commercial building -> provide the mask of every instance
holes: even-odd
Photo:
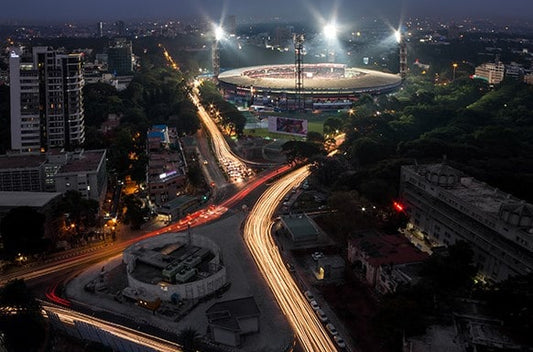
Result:
[[[107,56],[108,72],[109,72],[116,76],[127,76],[133,74],[133,66],[132,45],[131,41],[127,40],[123,38],[117,38],[107,49]]]
[[[300,214],[296,215],[287,215],[281,217],[281,223],[283,227],[288,233],[293,243],[298,244],[313,242],[317,241],[320,231],[317,224],[309,217],[305,214]]]
[[[158,205],[162,205],[178,197],[186,184],[187,176],[187,164],[176,130],[165,125],[154,125],[147,133],[147,147],[148,163],[146,180],[150,201]]]
[[[80,150],[73,152],[66,152],[54,150],[44,154],[33,155],[23,154],[15,154],[0,156],[0,191],[19,192],[58,192],[63,193],[69,190],[77,190],[86,198],[102,201],[105,194],[107,185],[106,164],[106,150]]]
[[[242,336],[247,334],[259,332],[259,321],[260,311],[253,297],[246,297],[232,300],[217,302],[207,309],[206,313],[209,324],[209,329],[211,337],[214,342],[236,347],[241,345]]]
[[[80,192],[83,197],[96,200],[102,203],[105,196],[107,185],[106,156],[106,150],[93,150],[83,151],[66,155],[65,163],[61,163],[60,166],[54,176],[55,190],[64,194],[66,191],[73,190]]]
[[[475,67],[475,73],[474,78],[482,79],[488,82],[488,84],[498,84],[504,79],[505,75],[505,65],[499,61],[494,63],[484,63],[479,66]]]
[[[23,152],[44,152],[53,148],[63,148],[71,150],[83,144],[85,139],[83,102],[82,91],[84,83],[82,72],[82,54],[65,54],[47,47],[34,47],[31,53],[25,52],[19,54],[12,52],[9,59],[10,73],[11,134],[11,149]]]
[[[525,202],[473,178],[446,164],[438,164],[401,166],[400,196],[405,204],[406,211],[415,230],[428,241],[436,245],[450,245],[460,240],[470,243],[474,252],[474,260],[480,272],[487,280],[502,281],[512,276],[529,274],[533,269],[533,205]]]
[[[158,214],[162,215],[166,215],[170,221],[179,219],[183,217],[188,213],[193,211],[197,209],[200,205],[200,200],[196,197],[191,196],[187,195],[182,195],[170,201],[165,203],[161,206],[157,208]]]
[[[407,264],[421,263],[428,258],[428,254],[422,252],[409,242],[404,236],[399,234],[393,235],[382,234],[374,231],[364,231],[353,234],[348,242],[348,261],[355,264],[360,271],[362,276],[366,281],[380,293],[394,292],[399,283],[393,274],[402,268]],[[411,280],[403,283],[411,284]]]
[[[46,157],[43,155],[2,155],[0,158],[0,191],[15,191],[20,192],[24,191],[35,192],[40,192],[45,190],[44,185]]]

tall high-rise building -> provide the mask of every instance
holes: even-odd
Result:
[[[101,38],[103,37],[103,22],[99,21],[98,23],[97,21],[97,26],[96,37]]]
[[[132,46],[132,42],[123,38],[117,38],[107,49],[107,53],[108,71],[113,74],[118,76],[131,75],[133,71]]]
[[[84,83],[82,72],[82,54],[64,54],[47,47],[34,47],[31,53],[27,52],[19,55],[12,51],[10,57],[10,93],[11,115],[11,149],[23,152],[43,152],[53,148],[73,149],[83,144],[85,139],[83,102],[82,91]]]

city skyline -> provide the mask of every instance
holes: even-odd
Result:
[[[98,0],[88,3],[81,3],[62,0],[54,0],[52,5],[48,2],[41,2],[34,0],[25,0],[21,1],[11,1],[4,5],[0,20],[5,21],[24,21],[41,22],[93,20],[138,19],[204,17],[216,20],[223,16],[232,14],[242,17],[264,17],[275,16],[289,20],[307,18],[311,14],[333,18],[338,16],[341,21],[348,21],[365,16],[371,16],[395,19],[400,19],[410,16],[424,16],[448,18],[482,17],[524,19],[533,11],[533,2],[526,0],[513,0],[506,2],[504,7],[499,0],[471,0],[466,2],[458,0],[450,0],[446,2],[423,2],[412,0],[378,0],[372,1],[364,0],[356,1],[338,0],[334,1],[316,0],[299,0],[288,3],[281,0],[270,0],[267,7],[261,1],[230,0],[220,1],[216,0],[180,1],[160,0],[156,6],[138,0],[126,1],[121,0],[109,2]]]

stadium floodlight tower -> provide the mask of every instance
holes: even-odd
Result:
[[[406,42],[404,36],[401,31],[401,29],[397,30],[396,30],[394,34],[397,42],[398,42],[399,46],[399,51],[400,75],[403,81],[406,77],[407,73],[407,47]]]
[[[224,31],[222,27],[218,26],[217,25],[214,29],[214,40],[212,44],[212,60],[213,76],[215,80],[217,80],[220,73],[220,62],[219,43],[224,37]]]
[[[305,111],[305,99],[303,95],[304,85],[303,58],[303,54],[304,34],[294,34],[293,38],[295,50],[295,94],[296,110],[301,111]]]
[[[327,45],[327,56],[328,62],[335,62],[335,51],[333,47],[333,43],[337,36],[337,28],[335,23],[331,22],[331,23],[326,24],[323,29],[323,33],[325,37]]]

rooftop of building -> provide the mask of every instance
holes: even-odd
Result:
[[[82,152],[71,159],[64,165],[60,168],[59,173],[93,172],[97,171],[99,166],[101,163],[103,158],[105,158],[106,150],[88,150]]]
[[[257,317],[260,313],[259,309],[253,297],[246,297],[237,299],[219,302],[214,304],[205,311],[210,324],[226,329],[235,331],[239,331],[240,327],[238,321],[240,319],[250,317]]]
[[[62,193],[56,192],[8,192],[4,191],[0,193],[0,207],[19,207],[26,206],[40,208],[46,205],[51,201],[58,197],[60,197]]]
[[[18,154],[14,155],[6,155],[0,156],[0,170],[13,169],[21,169],[36,168],[40,166],[46,162],[46,157],[43,155],[29,155]]]
[[[281,220],[285,227],[295,238],[308,236],[311,235],[318,235],[319,231],[314,221],[305,214],[300,214],[296,215],[289,215],[281,216]]]
[[[353,234],[350,241],[362,252],[366,255],[369,263],[375,266],[390,264],[402,264],[420,262],[428,258],[428,254],[421,251],[417,248],[406,238],[402,235],[398,234],[390,235],[383,234],[373,231],[366,231]]]
[[[527,203],[513,196],[474,178],[464,174],[463,172],[452,167],[446,164],[432,164],[404,166],[414,171],[424,178],[428,172],[436,174],[434,175],[453,176],[457,177],[457,182],[445,187],[446,191],[465,202],[483,211],[494,215],[498,214],[502,205],[523,205],[529,208],[533,207],[533,205]]]

